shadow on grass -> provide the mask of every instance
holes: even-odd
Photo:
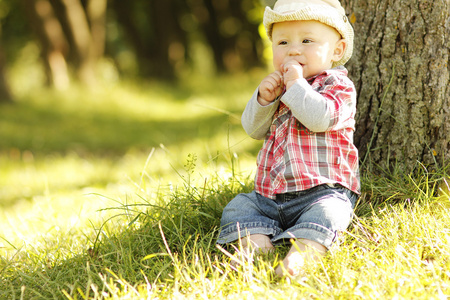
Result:
[[[70,90],[63,92],[40,90],[24,96],[12,105],[0,104],[0,153],[14,149],[22,151],[30,151],[34,154],[81,152],[85,151],[94,155],[102,155],[107,154],[120,155],[132,148],[150,148],[161,145],[174,146],[200,138],[206,140],[219,135],[226,137],[228,130],[241,129],[239,117],[243,110],[247,101],[258,84],[262,75],[257,72],[238,76],[229,76],[213,78],[193,77],[175,85],[162,82],[123,82],[115,86],[101,86],[95,91],[74,87]]]
[[[96,115],[88,115],[69,113],[62,114],[60,111],[49,108],[36,107],[30,104],[0,105],[0,153],[14,149],[21,151],[30,151],[34,154],[66,153],[72,151],[82,154],[86,152],[96,155],[121,155],[131,148],[146,149],[160,145],[171,146],[191,141],[197,139],[207,139],[211,138],[219,133],[225,136],[227,127],[240,128],[239,124],[234,120],[230,123],[229,116],[222,114],[203,116],[196,119],[185,118],[176,121],[170,120],[166,121],[136,120],[125,116],[100,114]]]

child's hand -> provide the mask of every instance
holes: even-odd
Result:
[[[303,77],[303,69],[301,65],[296,61],[292,60],[288,62],[282,67],[284,80],[284,84],[286,87],[286,89],[289,89],[298,79],[302,79]]]
[[[266,106],[272,102],[282,93],[284,88],[284,84],[283,77],[280,71],[275,71],[264,78],[259,86],[258,91],[258,101],[261,105]]]

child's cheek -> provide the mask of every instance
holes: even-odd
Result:
[[[275,71],[279,71],[282,72],[284,64],[284,55],[278,54],[280,53],[275,52],[273,55],[273,64]]]

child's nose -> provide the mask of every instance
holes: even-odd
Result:
[[[289,50],[289,55],[292,56],[296,56],[301,54],[301,47],[297,45],[292,45]]]

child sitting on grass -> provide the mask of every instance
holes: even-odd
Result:
[[[347,75],[347,71],[343,66],[351,57],[353,45],[353,30],[338,0],[278,0],[273,9],[267,7],[264,16],[264,26],[272,43],[274,72],[264,78],[248,103],[242,115],[242,125],[251,138],[265,140],[257,159],[257,171],[255,181],[255,191],[248,194],[239,194],[225,207],[221,221],[221,230],[217,243],[224,244],[239,241],[244,249],[265,252],[274,250],[274,244],[292,240],[293,246],[275,271],[277,275],[299,275],[306,260],[313,260],[323,255],[336,239],[339,233],[345,230],[351,222],[354,206],[360,191],[358,164],[358,152],[353,143],[356,105],[356,94],[354,85]]]

